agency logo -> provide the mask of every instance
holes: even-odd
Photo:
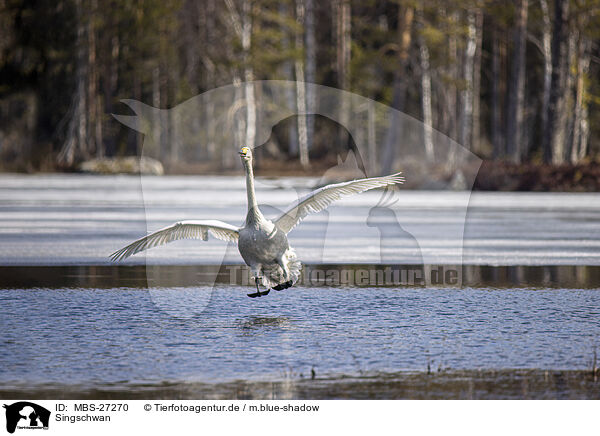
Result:
[[[16,429],[48,429],[50,416],[51,412],[43,407],[31,402],[22,401],[11,404],[2,406],[6,409],[6,428],[9,433],[14,433]]]
[[[239,151],[246,146],[276,169],[278,162],[297,155],[299,165],[308,169],[311,159],[320,159],[309,168],[314,181],[291,181],[286,179],[258,178],[254,181],[262,199],[273,202],[258,205],[269,218],[280,216],[288,204],[279,190],[290,189],[288,201],[299,199],[312,190],[337,182],[388,175],[400,170],[407,180],[406,188],[423,189],[422,193],[388,191],[377,203],[375,192],[352,199],[355,205],[321,210],[308,227],[294,231],[297,238],[303,230],[306,244],[298,253],[304,262],[316,265],[335,264],[410,265],[405,268],[354,271],[314,270],[315,277],[345,277],[361,283],[366,272],[369,282],[420,283],[425,286],[461,286],[462,266],[443,271],[446,282],[438,283],[438,265],[462,265],[463,239],[471,188],[481,164],[480,158],[450,138],[408,115],[370,99],[338,89],[310,83],[290,81],[254,81],[229,85],[207,91],[168,109],[150,106],[136,100],[122,100],[134,114],[113,115],[118,121],[140,133],[142,158],[170,162],[201,174],[206,167],[208,175],[216,168],[238,172],[237,188],[218,182],[200,196],[162,199],[154,174],[140,175],[147,226],[148,234],[157,231],[156,222],[165,218],[164,200],[170,205],[188,209],[187,216],[196,219],[217,217],[197,215],[204,205],[239,211],[246,204]],[[189,241],[180,245],[143,252],[134,261],[145,260],[149,294],[156,305],[173,316],[187,318],[197,317],[210,303],[214,284],[222,280],[220,268],[203,271],[201,277],[206,286],[198,287],[198,274],[175,276],[166,274],[162,263],[184,249],[188,262],[221,265],[240,263],[235,244],[215,243],[208,249]],[[452,204],[452,223],[443,227],[443,251],[433,247],[432,241],[441,240],[422,226],[429,207]],[[159,244],[190,236],[180,231],[177,237],[162,239]],[[437,195],[442,190],[453,191],[451,197]],[[350,235],[353,242],[342,241],[339,235]],[[299,104],[301,94],[307,96],[306,104]]]

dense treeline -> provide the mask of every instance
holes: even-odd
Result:
[[[515,162],[576,163],[597,158],[600,145],[599,79],[600,0],[517,0],[511,1],[457,0],[335,1],[293,0],[59,0],[40,3],[32,0],[0,0],[0,154],[4,169],[30,170],[67,168],[92,157],[127,155],[138,153],[141,139],[137,134],[116,122],[109,114],[124,111],[118,101],[129,97],[165,109],[215,87],[252,80],[279,79],[306,81],[349,90],[406,112],[484,157]],[[317,134],[314,117],[304,117],[292,126],[288,143],[279,146],[306,165]],[[314,97],[301,91],[295,96],[299,109]]]

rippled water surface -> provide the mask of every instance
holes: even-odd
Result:
[[[241,288],[219,287],[213,291],[209,288],[145,289],[9,289],[0,291],[0,383],[7,385],[46,383],[76,384],[137,383],[169,381],[225,381],[243,379],[280,379],[284,377],[309,377],[313,367],[318,375],[358,374],[376,371],[390,371],[438,369],[517,368],[590,369],[600,331],[600,294],[597,290],[417,289],[367,288],[355,289],[325,288],[296,288],[257,299],[249,299]]]

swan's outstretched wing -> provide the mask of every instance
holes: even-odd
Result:
[[[404,178],[398,172],[396,174],[380,177],[361,179],[329,185],[318,189],[300,199],[295,203],[274,222],[280,230],[286,233],[290,231],[305,217],[310,213],[320,212],[326,208],[333,202],[343,197],[363,192],[371,189],[404,183]]]
[[[216,238],[226,241],[237,242],[239,235],[237,227],[217,220],[187,220],[176,223],[147,235],[137,240],[125,247],[115,252],[110,256],[111,260],[116,261],[122,260],[137,253],[147,249],[181,239],[198,239],[207,240],[209,231]]]

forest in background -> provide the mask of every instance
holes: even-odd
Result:
[[[54,1],[0,0],[0,166],[2,170],[31,172],[73,169],[89,158],[133,155],[139,152],[141,135],[118,123],[110,114],[128,111],[119,100],[133,98],[158,108],[169,108],[215,87],[254,80],[279,79],[315,83],[347,90],[398,109],[451,138],[483,158],[498,163],[497,168],[531,168],[545,165],[596,166],[600,155],[600,0],[458,0],[334,1],[294,0],[58,0]],[[331,134],[316,123],[314,117],[297,117],[277,146],[288,158],[308,167],[314,149]],[[296,100],[299,110],[313,97],[298,85]],[[163,163],[173,170],[177,168],[177,154],[166,152]]]

